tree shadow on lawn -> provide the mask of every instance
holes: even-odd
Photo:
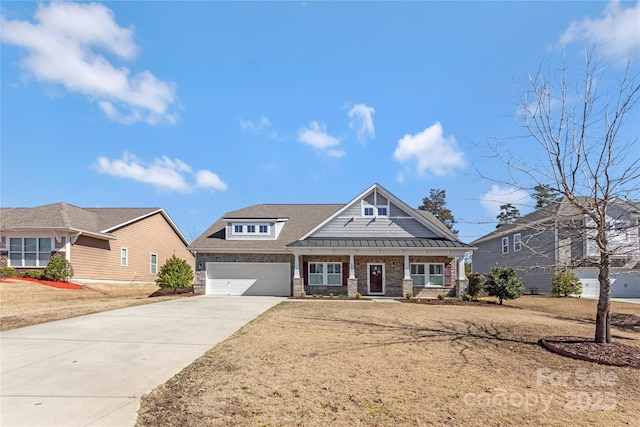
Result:
[[[375,348],[389,346],[411,344],[421,344],[427,346],[436,342],[448,342],[460,348],[458,354],[466,365],[469,361],[466,353],[480,347],[485,347],[489,344],[497,345],[502,343],[523,345],[532,347],[539,347],[539,336],[524,337],[521,332],[515,331],[515,327],[509,328],[504,325],[498,326],[493,322],[486,324],[478,324],[468,320],[453,322],[434,321],[435,325],[431,327],[422,325],[404,324],[390,324],[376,323],[371,320],[363,321],[359,320],[323,317],[324,318],[307,318],[316,322],[320,320],[338,324],[336,327],[360,328],[373,329],[370,334],[378,338],[376,342],[354,344],[334,350],[322,352],[323,355],[328,355],[349,352],[366,348]],[[380,338],[391,333],[395,338],[387,339]]]
[[[640,316],[628,313],[611,313],[611,326],[627,332],[640,332]],[[595,321],[590,319],[566,316],[544,312],[537,312],[538,314],[550,317],[551,318],[563,321],[567,321],[576,322],[583,325],[590,325],[595,327]],[[627,339],[629,338],[620,337],[620,339]]]

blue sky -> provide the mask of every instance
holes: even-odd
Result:
[[[564,50],[569,65],[581,63],[584,44],[595,45],[613,69],[640,51],[640,2],[191,2],[159,2],[47,3],[2,1],[1,8],[1,160],[0,203],[5,207],[32,206],[62,201],[84,207],[163,207],[191,241],[225,212],[260,203],[346,203],[376,181],[415,208],[432,188],[444,189],[463,241],[469,242],[495,228],[499,204],[513,202],[526,214],[532,205],[519,190],[478,177],[482,175],[508,176],[507,166],[483,153],[482,145],[523,134],[514,122],[518,89],[524,87],[527,71],[535,70],[544,60],[554,67],[561,65]],[[524,156],[541,156],[526,142],[520,147]],[[631,136],[639,134],[637,122]]]

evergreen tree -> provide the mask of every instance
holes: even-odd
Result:
[[[496,228],[500,227],[501,225],[510,224],[514,223],[520,215],[520,213],[517,207],[510,203],[499,206],[501,211],[497,216],[498,224]]]
[[[537,185],[533,188],[534,192],[532,196],[536,201],[535,208],[540,208],[548,206],[551,202],[558,199],[558,193],[554,190],[548,185],[544,184],[545,185]]]
[[[453,228],[456,222],[451,210],[446,207],[447,204],[446,199],[446,191],[438,189],[431,189],[429,197],[423,198],[422,205],[417,208],[431,213],[454,233],[457,235],[458,231]]]

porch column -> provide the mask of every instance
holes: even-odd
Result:
[[[352,252],[349,256],[349,276],[347,280],[347,296],[350,298],[355,298],[358,291],[358,281],[355,275],[355,268],[354,255]]]
[[[294,265],[293,288],[293,296],[298,297],[302,296],[302,293],[304,289],[304,281],[302,277],[301,279],[300,272],[300,257],[299,253],[294,253]]]
[[[64,251],[65,249],[65,257],[68,262],[71,262],[71,243],[70,238],[67,234],[67,236],[64,236],[65,240]]]
[[[349,279],[355,279],[355,270],[354,255],[353,253],[349,255]]]
[[[404,254],[404,275],[402,283],[402,291],[403,297],[408,297],[409,295],[413,296],[413,281],[411,277],[410,264],[410,258],[408,254]]]
[[[294,253],[294,279],[296,278],[300,278],[300,272],[299,259],[299,255],[298,253]]]
[[[467,293],[468,287],[469,282],[466,276],[465,270],[465,266],[464,257],[460,258],[460,259],[456,258],[456,261],[458,261],[458,273],[456,291],[457,296],[463,295]]]
[[[403,279],[406,280],[411,279],[409,256],[405,254],[404,259],[404,275]]]

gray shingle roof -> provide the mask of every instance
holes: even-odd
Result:
[[[82,208],[63,202],[27,208],[0,208],[0,229],[23,230],[35,230],[52,229],[80,231],[108,236],[108,232],[113,228],[141,217],[162,210],[158,208]]]
[[[332,204],[260,204],[229,212],[219,219],[191,244],[188,248],[197,250],[218,249],[230,249],[283,250],[287,244],[297,240],[307,232],[340,209],[344,205]],[[225,240],[226,226],[225,219],[286,219],[286,222],[277,240]]]

